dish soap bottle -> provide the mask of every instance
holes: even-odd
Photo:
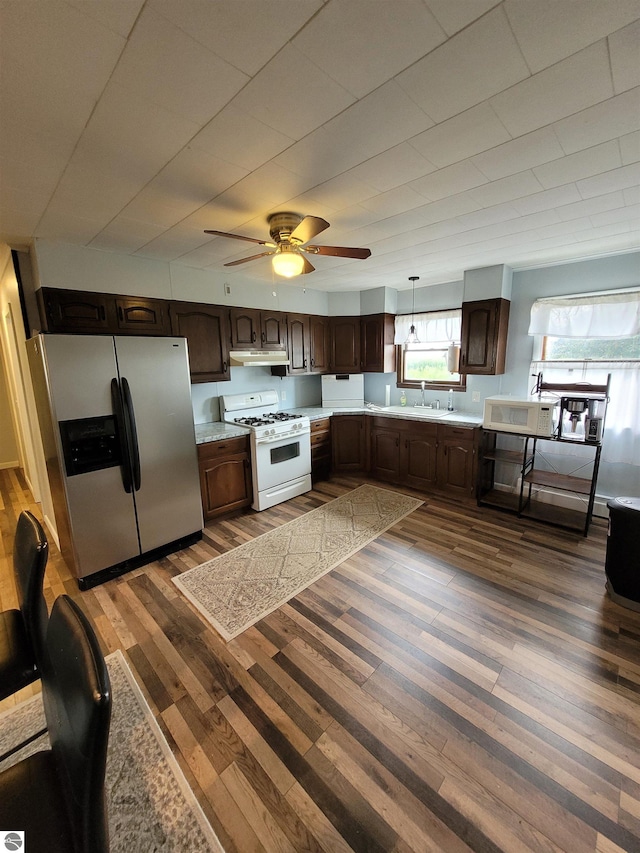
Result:
[[[400,401],[400,405],[402,406],[406,406],[407,402],[407,398],[405,393],[403,389],[401,394]]]
[[[449,389],[448,399],[447,410],[451,412],[454,411],[453,400],[453,389]]]

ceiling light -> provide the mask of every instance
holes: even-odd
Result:
[[[304,268],[304,257],[291,246],[281,246],[279,250],[272,258],[272,263],[273,269],[276,274],[287,278],[291,278],[300,275]]]
[[[414,322],[415,298],[415,281],[420,279],[416,275],[408,278],[412,283],[412,321],[407,338],[405,342],[405,346],[412,344],[418,344],[419,342]]]

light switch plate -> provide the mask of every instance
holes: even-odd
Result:
[[[472,394],[472,402],[479,402],[480,400],[480,392],[478,391],[473,391]]]

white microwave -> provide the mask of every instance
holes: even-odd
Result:
[[[557,429],[559,400],[552,400],[528,399],[513,397],[506,395],[500,395],[485,398],[484,409],[483,427],[487,429],[537,436],[552,436]]]

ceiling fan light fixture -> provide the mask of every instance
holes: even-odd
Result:
[[[281,246],[279,250],[272,256],[272,265],[273,269],[276,274],[287,278],[291,278],[300,275],[304,268],[304,259],[302,255],[289,246]]]

